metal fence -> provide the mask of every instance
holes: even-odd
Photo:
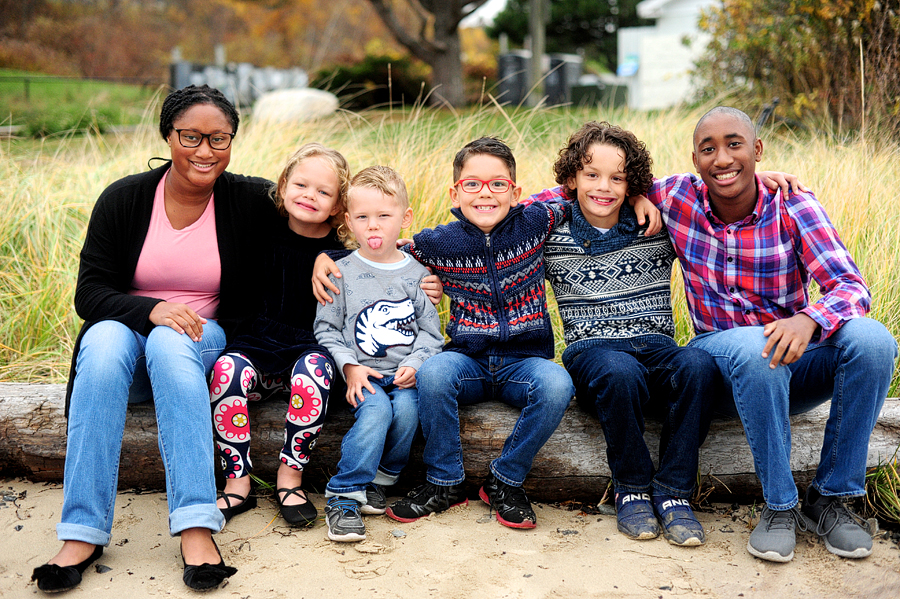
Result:
[[[269,67],[260,68],[248,63],[241,63],[223,66],[199,65],[184,61],[176,61],[170,65],[170,84],[173,89],[179,89],[188,85],[198,85],[207,84],[220,90],[235,104],[241,106],[249,106],[264,93],[277,89],[298,88],[306,88],[309,81],[307,73],[300,68],[280,69]]]

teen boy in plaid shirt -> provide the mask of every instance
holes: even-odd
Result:
[[[689,307],[697,336],[688,344],[712,353],[731,393],[721,411],[740,415],[766,501],[760,521],[748,539],[748,552],[762,559],[785,562],[793,558],[796,528],[815,530],[830,551],[843,557],[860,558],[870,555],[873,541],[860,520],[841,500],[863,495],[868,441],[889,388],[898,344],[882,324],[865,317],[871,302],[869,290],[821,205],[810,192],[797,192],[786,197],[763,186],[755,174],[755,163],[761,160],[763,147],[747,114],[733,108],[716,107],[701,118],[694,131],[693,161],[702,181],[693,175],[678,175],[656,181],[648,196],[661,211],[682,268]],[[818,470],[804,497],[801,509],[789,462],[791,445],[789,415],[807,411],[830,399],[831,403]],[[821,299],[810,305],[807,286],[811,275],[821,287]]]

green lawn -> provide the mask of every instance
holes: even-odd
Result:
[[[38,73],[0,69],[0,126],[21,126],[18,135],[41,136],[87,130],[104,131],[115,125],[134,125],[140,123],[148,105],[158,93],[158,88],[127,84],[48,76]]]

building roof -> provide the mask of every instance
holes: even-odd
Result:
[[[637,12],[640,17],[646,19],[653,19],[661,17],[665,5],[669,4],[673,0],[646,0],[637,4]]]
[[[667,12],[675,11],[683,13],[685,11],[697,11],[707,5],[712,4],[714,0],[645,0],[637,5],[637,12],[640,17],[646,19],[658,19],[666,16]]]

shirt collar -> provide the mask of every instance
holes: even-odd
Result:
[[[592,255],[600,254],[621,249],[629,245],[637,235],[638,227],[637,220],[634,210],[627,201],[622,203],[619,213],[619,220],[607,233],[602,233],[589,223],[583,214],[577,201],[571,201],[572,216],[570,229],[575,242],[584,249],[585,253]]]
[[[755,174],[755,179],[757,186],[757,202],[752,212],[740,222],[731,224],[746,224],[753,225],[757,223],[766,206],[779,191],[771,192],[761,181],[759,176]],[[710,204],[708,188],[705,183],[701,182],[700,186],[702,201],[702,208],[709,222],[719,225],[726,225],[714,213]]]
[[[519,204],[515,205],[517,206],[511,207],[507,215],[492,230],[490,234],[492,234],[496,232],[508,222],[512,216],[525,209],[525,205]],[[486,234],[474,225],[465,217],[460,209],[455,207],[451,209],[451,213],[462,223],[468,228],[473,229],[479,233]]]

